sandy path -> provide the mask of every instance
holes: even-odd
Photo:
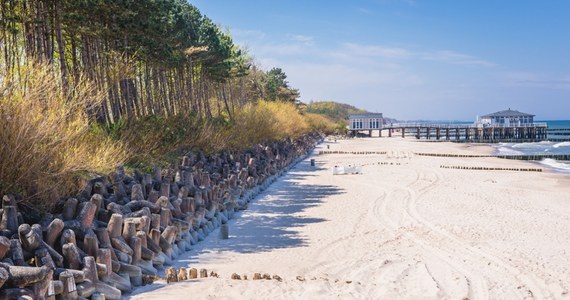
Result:
[[[440,165],[504,167],[528,167],[531,163],[487,158],[441,158],[416,156],[397,159],[392,156],[408,156],[413,152],[456,153],[489,153],[489,147],[439,143],[419,143],[411,139],[360,139],[328,144],[331,150],[388,151],[388,155],[316,155],[317,167],[311,167],[308,160],[302,162],[260,195],[240,217],[230,221],[230,240],[219,240],[215,233],[180,259],[178,265],[215,270],[222,278],[210,278],[169,285],[157,283],[138,290],[133,299],[178,299],[191,296],[203,299],[555,299],[570,299],[570,182],[567,175],[545,173],[440,169]],[[237,281],[228,279],[233,272],[251,277],[254,272],[278,274],[284,281]],[[333,176],[331,170],[334,165],[362,164],[363,174],[355,175]],[[296,280],[301,275],[305,281]]]

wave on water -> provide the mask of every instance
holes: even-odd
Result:
[[[570,173],[570,163],[566,162],[562,162],[552,159],[547,158],[539,162],[544,165],[552,168],[560,172],[566,173]]]
[[[511,145],[506,144],[502,143],[504,144],[498,144],[500,145],[496,148],[498,156],[499,155],[523,155],[524,153],[525,152],[515,150]]]
[[[552,146],[553,143],[548,141],[541,141],[543,142],[527,143],[523,143],[511,144],[512,146],[512,148],[532,149],[547,148],[551,146]]]
[[[562,142],[560,143],[555,144],[554,143],[553,148],[566,147],[570,147],[570,142]]]

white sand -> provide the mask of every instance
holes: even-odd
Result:
[[[438,158],[432,157],[390,158],[386,155],[316,155],[317,167],[311,167],[308,160],[303,161],[257,198],[241,216],[230,221],[230,240],[219,240],[215,232],[181,258],[177,266],[188,266],[216,271],[221,278],[208,278],[168,285],[162,282],[138,289],[132,299],[468,299],[570,299],[570,176],[548,172],[479,171],[440,169],[440,165],[503,167],[542,167],[533,163],[492,158]],[[318,149],[357,151],[387,151],[401,154],[415,152],[454,153],[491,153],[490,147],[442,143],[420,143],[410,139],[392,138],[373,138],[323,143]],[[332,176],[333,165],[362,164],[363,175]],[[284,281],[251,281],[254,272],[278,274]],[[234,273],[247,274],[250,280],[238,281],[229,278]],[[304,277],[305,281],[296,280],[297,275]],[[395,165],[378,165],[381,161]]]

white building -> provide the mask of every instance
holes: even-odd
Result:
[[[485,124],[499,125],[510,126],[518,126],[528,124],[532,124],[534,121],[534,115],[513,110],[509,109],[485,115],[480,117],[480,123]]]
[[[382,128],[383,120],[383,113],[367,113],[363,114],[349,114],[349,122],[348,126],[350,131],[371,130],[377,130]]]

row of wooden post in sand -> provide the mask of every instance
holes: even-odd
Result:
[[[322,137],[312,134],[297,140],[277,142],[265,146],[259,145],[252,149],[241,153],[225,152],[207,157],[201,153],[186,154],[177,165],[170,169],[155,168],[152,175],[134,171],[132,175],[126,175],[124,168],[120,166],[108,176],[99,177],[89,181],[82,193],[76,197],[62,200],[52,214],[46,214],[39,220],[31,221],[31,216],[20,212],[18,198],[11,196],[4,196],[2,203],[0,226],[0,299],[76,299],[80,298],[103,299],[119,299],[134,288],[152,280],[161,268],[172,263],[176,257],[233,217],[235,212],[246,207],[247,203],[301,156],[311,150]]]

